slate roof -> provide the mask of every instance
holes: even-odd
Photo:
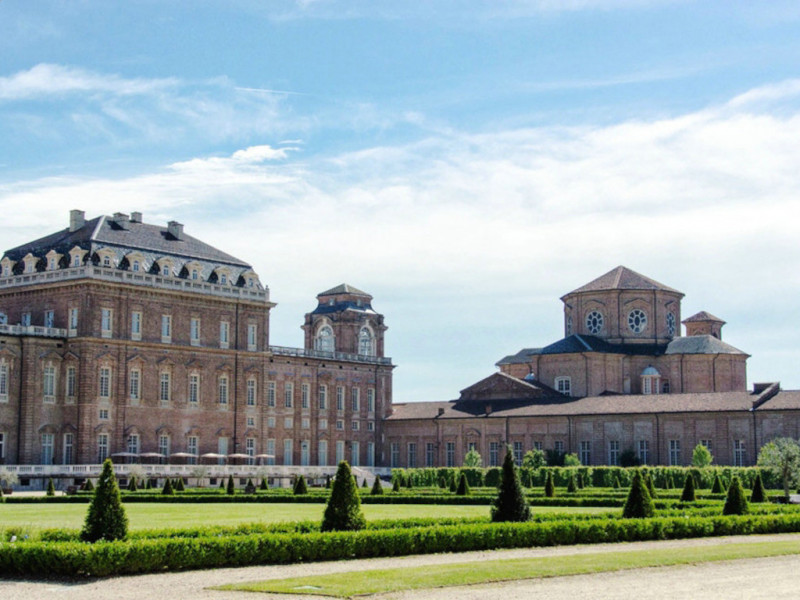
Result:
[[[725,321],[705,311],[701,311],[683,320],[682,323],[696,322],[713,321],[725,324]]]
[[[543,355],[594,352],[619,354],[656,356],[665,353],[667,345],[659,344],[641,344],[637,343],[625,344],[612,344],[596,336],[576,334],[572,334],[541,349],[539,353]]]
[[[344,283],[337,286],[321,293],[317,296],[325,296],[345,294],[349,294],[365,296],[372,298],[370,294],[352,286],[348,284]]]
[[[640,274],[624,266],[619,266],[607,273],[576,289],[564,296],[579,293],[613,290],[656,290],[667,291],[683,295],[682,293],[650,278]]]
[[[696,336],[687,336],[674,338],[668,345],[665,354],[735,354],[749,356],[744,352],[734,347],[711,335],[698,335]]]
[[[527,364],[531,356],[541,353],[542,348],[524,348],[515,354],[504,357],[494,364],[497,366],[508,364]]]

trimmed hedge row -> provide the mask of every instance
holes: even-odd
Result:
[[[216,537],[151,539],[87,544],[75,542],[0,543],[0,573],[7,576],[105,576],[195,569],[304,562],[446,552],[456,548],[461,551],[506,548],[687,538],[725,535],[800,532],[800,515],[753,515],[737,517],[676,517],[641,519],[570,520],[541,523],[482,524],[350,532],[274,534]]]

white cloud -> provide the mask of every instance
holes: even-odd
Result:
[[[800,319],[795,299],[800,293],[795,217],[800,210],[800,108],[759,111],[760,103],[728,104],[669,119],[627,122],[601,127],[519,129],[488,134],[448,133],[405,146],[379,147],[322,159],[303,159],[296,147],[252,146],[223,157],[201,157],[128,179],[51,179],[0,185],[0,210],[5,215],[4,238],[8,246],[65,226],[68,208],[83,208],[90,214],[143,210],[148,223],[180,219],[188,232],[253,263],[279,304],[273,316],[272,337],[275,344],[300,344],[298,325],[319,291],[345,281],[372,292],[390,327],[388,347],[399,363],[396,400],[449,398],[461,387],[492,371],[495,360],[522,347],[549,343],[561,334],[559,296],[622,263],[686,292],[684,315],[706,309],[728,321],[724,338],[752,354],[751,379],[783,379],[785,385],[800,386],[793,367],[798,352],[758,333],[777,330]],[[413,372],[410,364],[436,364],[432,380]],[[794,87],[778,85],[788,99]],[[777,94],[752,90],[752,97]]]

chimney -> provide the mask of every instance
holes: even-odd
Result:
[[[135,223],[142,223],[142,213],[140,212],[132,212],[130,216],[130,222]]]
[[[69,231],[74,232],[84,226],[85,222],[85,212],[81,210],[74,209],[70,211],[70,216]]]
[[[124,213],[116,212],[113,216],[113,221],[117,223],[121,228],[126,229],[129,221],[129,216]]]
[[[181,241],[183,238],[183,224],[176,221],[169,221],[168,224],[168,233],[176,239]]]

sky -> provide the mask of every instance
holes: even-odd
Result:
[[[73,207],[93,215],[141,211],[147,223],[183,222],[186,232],[252,264],[278,306],[271,311],[271,344],[301,347],[303,314],[316,307],[316,294],[344,282],[373,294],[373,307],[386,317],[386,354],[394,358],[394,401],[446,400],[496,370],[495,361],[524,347],[544,346],[563,337],[562,295],[622,264],[684,293],[683,318],[705,309],[727,321],[722,339],[750,354],[747,382],[780,381],[785,389],[800,389],[800,4],[795,1],[582,0],[298,1],[5,1],[0,2],[0,240],[3,250],[66,227]]]

